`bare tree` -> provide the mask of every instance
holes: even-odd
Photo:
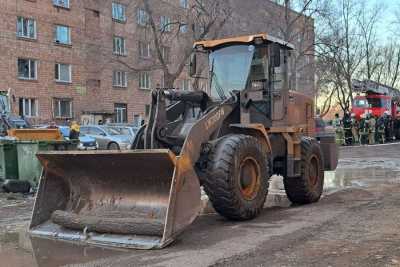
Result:
[[[362,9],[361,14],[357,19],[359,20],[358,23],[360,29],[360,33],[362,37],[365,59],[363,71],[363,75],[366,79],[371,80],[373,76],[379,67],[378,56],[379,51],[378,50],[377,39],[376,35],[377,27],[383,9],[382,5],[376,5],[371,8],[366,7],[364,2]]]
[[[322,63],[328,64],[327,68],[330,70],[324,74],[329,76],[323,80],[329,81],[325,86],[335,91],[335,97],[343,111],[349,111],[353,100],[353,94],[352,83],[353,79],[373,78],[375,74],[379,74],[379,70],[380,63],[377,58],[378,48],[376,44],[376,38],[375,34],[377,25],[377,20],[381,11],[376,6],[369,10],[366,9],[365,3],[353,0],[337,0],[332,3],[331,12],[325,16],[321,18],[321,22],[324,27],[324,33],[319,36],[317,52],[319,58]]]
[[[184,70],[188,63],[188,60],[193,50],[193,42],[204,39],[217,37],[220,31],[230,16],[231,12],[229,6],[222,0],[194,0],[183,15],[181,14],[177,15],[166,22],[160,21],[159,19],[161,15],[153,7],[157,5],[156,1],[148,0],[143,0],[144,9],[148,16],[148,20],[149,30],[155,52],[156,63],[162,71],[164,76],[164,87],[174,87],[174,83]],[[179,55],[171,63],[167,60],[164,49],[172,43],[174,44],[175,55]]]

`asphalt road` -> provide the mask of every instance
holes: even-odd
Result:
[[[19,231],[8,229],[6,233],[0,234],[0,266],[192,266],[400,266],[400,240],[399,236],[400,222],[400,159],[398,155],[400,144],[392,145],[351,148],[343,148],[339,168],[335,173],[326,173],[326,192],[320,202],[305,206],[290,206],[279,189],[273,190],[269,205],[258,218],[252,221],[238,223],[228,221],[215,214],[201,216],[180,237],[176,242],[166,249],[156,251],[112,250],[80,246],[73,244],[36,239],[30,239],[23,230]]]

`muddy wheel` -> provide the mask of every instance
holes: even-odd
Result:
[[[108,146],[108,150],[120,150],[120,148],[118,144],[114,142],[110,143]]]
[[[262,149],[262,144],[254,137],[243,135],[230,135],[221,139],[214,148],[209,157],[204,182],[204,188],[212,203],[216,211],[221,215],[232,220],[247,220],[256,217],[262,209],[268,192],[269,180],[269,171],[267,154]]]
[[[321,149],[317,141],[308,139],[303,139],[301,143],[301,177],[288,177],[284,178],[284,187],[289,200],[293,203],[300,204],[307,204],[317,202],[320,198],[323,191],[324,178],[323,159]]]

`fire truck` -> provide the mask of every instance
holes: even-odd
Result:
[[[358,120],[359,120],[363,114],[371,114],[376,117],[380,117],[386,113],[392,116],[395,121],[394,126],[394,133],[397,139],[400,139],[400,91],[394,88],[374,81],[368,80],[361,81],[357,80],[353,80],[353,92],[357,94],[353,99],[352,108],[352,114],[353,112]]]
[[[355,80],[353,83],[353,92],[357,94],[354,98],[352,105],[352,113],[354,113],[359,120],[361,115],[370,113],[374,116],[380,117],[387,111],[393,118],[397,117],[400,111],[400,91],[392,87],[387,86],[373,81],[368,80],[364,81],[359,81]]]

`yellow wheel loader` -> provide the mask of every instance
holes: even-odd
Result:
[[[268,190],[271,174],[282,174],[288,198],[294,203],[306,204],[318,201],[323,190],[324,170],[336,169],[337,162],[337,149],[334,138],[324,138],[319,141],[313,138],[315,125],[312,99],[289,90],[288,79],[289,58],[294,46],[265,34],[259,34],[227,39],[197,42],[191,59],[190,74],[196,76],[198,55],[207,55],[209,63],[209,91],[182,91],[170,89],[157,89],[152,92],[152,103],[148,123],[137,134],[132,151],[78,152],[41,152],[38,156],[44,168],[37,195],[29,232],[35,236],[103,245],[143,249],[163,248],[172,242],[200,214],[201,185],[219,214],[231,220],[248,220],[257,216],[262,210]]]

